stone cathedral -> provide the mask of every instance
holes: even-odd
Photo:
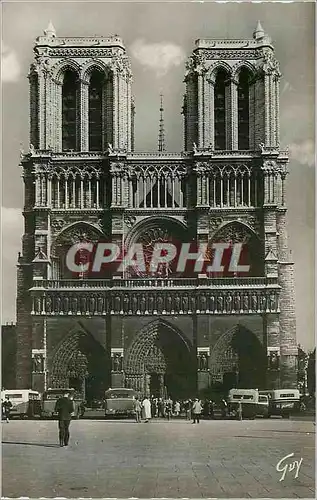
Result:
[[[224,391],[233,387],[256,388],[290,388],[296,386],[296,332],[293,265],[288,248],[286,224],[285,181],[287,174],[288,153],[280,149],[279,104],[279,83],[281,74],[271,41],[259,22],[251,39],[197,39],[185,68],[185,90],[182,111],[184,126],[184,147],[182,153],[167,153],[163,147],[152,153],[141,153],[134,145],[135,110],[130,60],[122,40],[118,36],[58,37],[52,23],[35,41],[33,62],[28,76],[30,88],[30,144],[28,152],[21,152],[24,187],[24,233],[17,268],[17,387],[42,391],[50,387],[73,387],[88,400],[99,399],[108,387],[132,387],[142,394],[178,398],[190,397],[216,387]],[[156,241],[215,242],[242,243],[246,248],[250,271],[246,274],[227,271],[183,276],[171,267],[155,274],[134,271],[121,273],[115,271],[97,275],[84,271],[75,275],[67,268],[65,255],[73,243],[111,241],[123,248],[139,242],[149,253]]]

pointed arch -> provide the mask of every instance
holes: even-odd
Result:
[[[78,73],[74,68],[67,67],[63,73],[62,88],[62,151],[79,151],[79,143],[80,135],[79,137],[80,125],[80,87]]]
[[[49,386],[53,388],[64,387],[73,387],[84,396],[88,400],[101,397],[108,384],[110,364],[107,361],[106,353],[102,345],[96,340],[92,334],[88,331],[78,322],[66,336],[61,340],[53,351],[50,359],[49,378]]]
[[[93,60],[88,61],[82,66],[81,71],[81,76],[84,81],[88,83],[89,83],[91,76],[94,71],[98,71],[102,73],[103,74],[105,78],[109,78],[112,74],[112,72],[111,67],[103,62],[102,60],[95,59]]]
[[[66,279],[91,278],[95,277],[91,271],[91,266],[94,254],[84,250],[79,250],[76,255],[75,259],[77,264],[81,263],[85,264],[89,263],[88,269],[80,273],[79,272],[75,273],[70,270],[67,265],[66,258],[69,250],[73,245],[82,241],[94,244],[106,238],[100,229],[93,225],[83,221],[78,222],[78,221],[63,228],[55,237],[51,247],[52,271],[52,279]]]
[[[158,377],[160,381],[160,394],[164,389],[164,385],[167,387],[168,393],[175,397],[185,396],[186,390],[188,395],[191,391],[194,380],[193,375],[193,368],[195,367],[193,350],[190,343],[179,329],[170,323],[161,319],[157,319],[144,326],[134,339],[125,354],[124,363],[127,385],[149,395],[151,377]]]
[[[78,78],[80,78],[80,66],[77,61],[70,59],[63,59],[52,68],[53,72],[53,78],[56,82],[57,84],[62,85],[64,79],[64,75],[67,70],[74,71],[77,75]]]
[[[259,237],[255,230],[242,221],[232,220],[218,228],[212,237],[210,243],[220,242],[229,244],[229,248],[224,250],[222,262],[224,269],[221,273],[212,273],[212,277],[235,276],[255,276],[260,277],[264,275],[264,250]],[[242,266],[247,266],[244,271],[234,272],[229,270],[230,266],[233,245],[237,243],[241,244],[241,251],[238,264]]]
[[[214,142],[216,150],[225,150],[230,146],[227,144],[228,130],[229,125],[228,120],[228,110],[230,106],[230,93],[228,93],[228,86],[230,83],[230,72],[221,65],[219,65],[215,71],[214,96]]]
[[[239,72],[237,72],[238,80],[238,150],[248,150],[250,147],[250,95],[252,80],[254,73],[248,66],[244,64],[239,68]]]
[[[263,345],[256,335],[242,324],[239,323],[230,329],[222,334],[211,351],[210,359],[210,363],[213,382],[217,382],[226,383],[226,374],[236,374],[236,377],[228,377],[232,380],[236,379],[237,386],[245,388],[260,388],[264,386],[265,382],[265,371],[266,353]],[[232,387],[226,387],[227,390]]]

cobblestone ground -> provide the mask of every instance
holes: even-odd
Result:
[[[230,498],[234,497],[251,498],[314,498],[314,449],[315,427],[312,421],[283,420],[277,419],[263,420],[259,419],[251,421],[203,421],[197,426],[185,421],[155,421],[139,424],[129,421],[80,420],[71,422],[71,441],[68,448],[57,447],[57,421],[12,421],[8,424],[3,423],[2,470],[2,495],[6,497],[117,497],[121,498],[136,497],[143,498],[160,497],[199,498],[203,497]],[[287,473],[284,480],[280,481],[282,473],[276,471],[276,465],[282,458],[291,453],[295,454],[284,461],[289,464],[294,460],[303,459],[297,479],[294,470]]]

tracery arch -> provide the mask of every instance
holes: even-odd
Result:
[[[138,243],[142,245],[146,271],[133,267],[127,269],[127,274],[131,276],[147,277],[156,276],[166,278],[170,276],[177,276],[177,252],[175,258],[170,262],[165,264],[161,264],[153,274],[150,268],[150,263],[152,258],[154,247],[156,243],[172,243],[176,248],[178,253],[180,248],[181,243],[188,241],[189,236],[183,223],[171,217],[152,217],[144,220],[134,226],[127,235],[125,242],[125,247],[126,251],[134,244]]]
[[[236,387],[247,388],[263,388],[265,381],[266,353],[263,345],[255,334],[250,330],[241,324],[237,324],[220,336],[211,352],[210,359],[210,365],[213,382],[223,383],[224,385],[236,382]],[[228,386],[226,390],[233,388]]]
[[[127,385],[132,387],[146,394],[149,390],[149,385],[147,388],[147,381],[150,385],[149,377],[157,376],[161,376],[162,384],[167,386],[168,394],[174,395],[180,398],[180,393],[185,390],[187,384],[187,395],[190,391],[192,382],[191,377],[191,367],[194,367],[192,347],[190,343],[178,328],[163,320],[156,320],[145,326],[139,332],[126,352],[124,360],[124,366]]]
[[[84,330],[79,323],[68,335],[61,340],[52,353],[50,361],[49,378],[49,386],[53,388],[64,387],[72,387],[88,400],[99,399],[102,395],[103,391],[107,388],[110,368],[104,348],[100,344],[90,333]]]
[[[213,235],[208,244],[210,245],[217,242],[226,243],[230,244],[228,248],[224,250],[222,261],[223,271],[210,273],[214,277],[233,276],[256,276],[260,277],[264,275],[264,253],[263,246],[257,234],[248,226],[238,221],[231,221],[219,228]],[[229,270],[232,255],[233,247],[235,243],[240,243],[242,245],[238,265],[241,266],[248,266],[250,269],[238,272]],[[212,249],[210,255],[213,259],[214,252]]]
[[[95,245],[98,241],[106,239],[102,232],[95,227],[85,222],[78,222],[80,223],[75,223],[63,229],[55,238],[51,248],[52,270],[52,279],[85,279],[94,277],[91,268],[92,261],[94,254],[84,250],[80,250],[76,255],[75,263],[84,265],[89,263],[88,270],[83,270],[75,273],[68,269],[66,261],[67,253],[72,245],[81,242],[90,242]]]

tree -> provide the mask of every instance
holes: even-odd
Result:
[[[307,383],[308,391],[310,396],[314,396],[315,395],[316,383],[316,367],[315,363],[316,363],[315,357],[316,353],[316,348],[311,352],[310,352],[308,357],[307,376]]]
[[[298,360],[297,379],[298,387],[300,391],[303,395],[305,395],[307,386],[307,375],[306,371],[307,371],[308,356],[306,352],[302,349],[300,343],[298,346]]]

